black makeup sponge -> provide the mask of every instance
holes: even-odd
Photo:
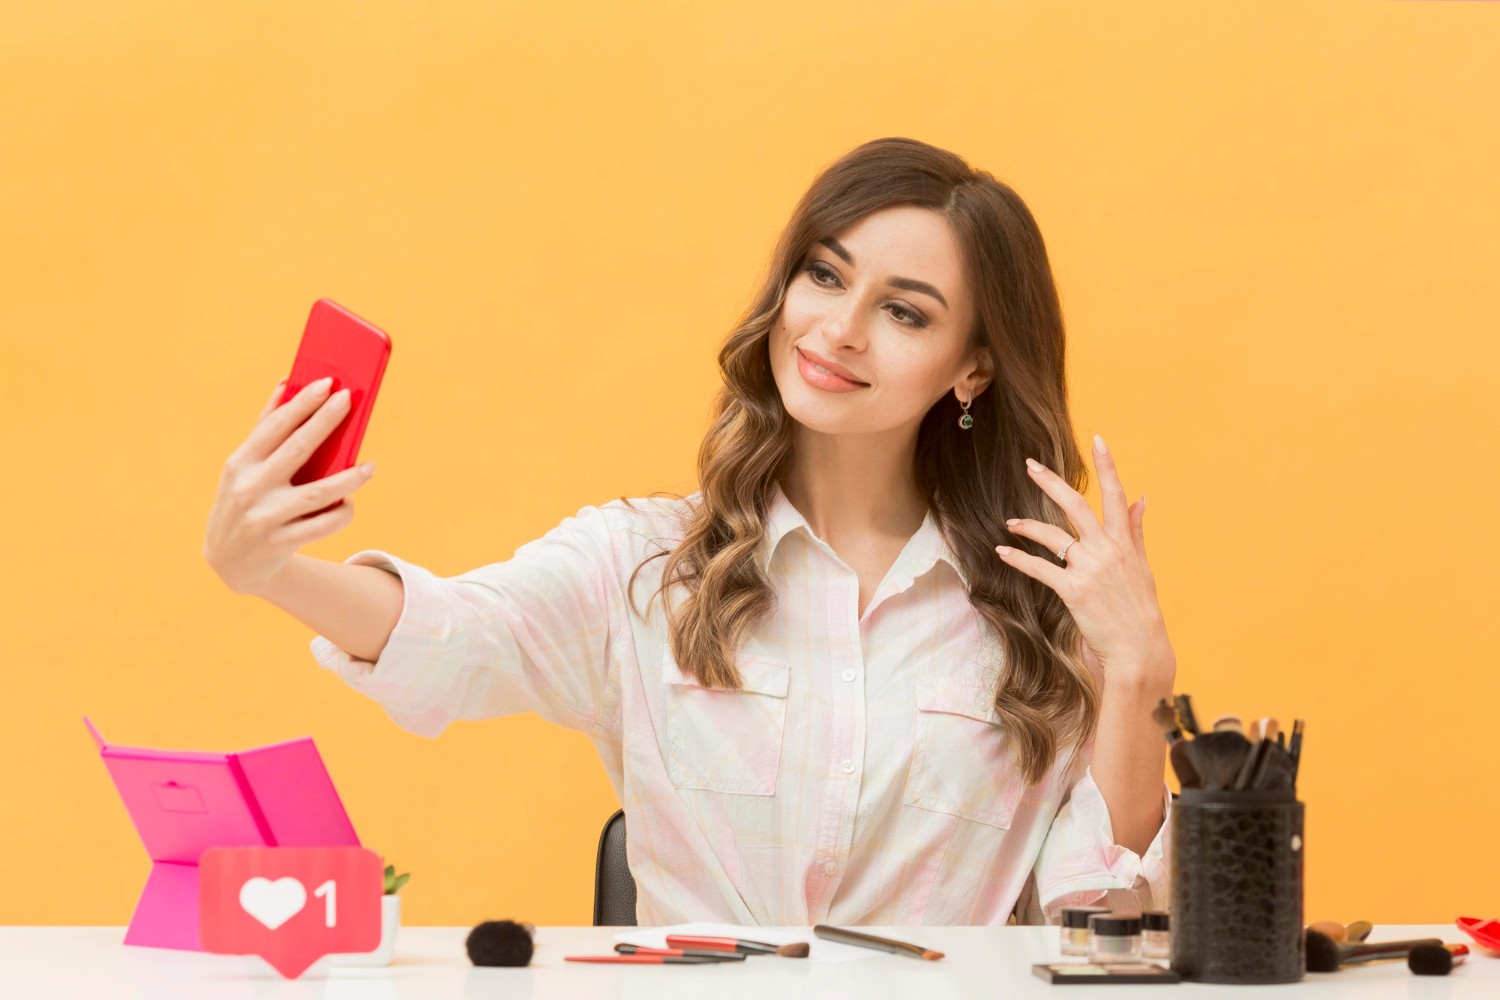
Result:
[[[534,954],[534,942],[530,926],[509,920],[483,921],[473,928],[466,939],[466,949],[471,962],[477,966],[527,966]]]

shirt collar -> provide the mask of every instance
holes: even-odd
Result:
[[[947,543],[930,509],[918,530],[907,543],[892,568],[894,575],[905,577],[903,587],[933,568],[939,560],[948,563],[967,589],[969,581],[956,554]],[[778,482],[773,480],[772,493],[765,521],[765,531],[758,554],[760,569],[768,573],[772,556],[783,538],[800,527],[809,539],[833,554],[831,549],[817,537],[804,517],[789,501]]]

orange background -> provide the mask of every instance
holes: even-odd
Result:
[[[405,923],[463,925],[505,916],[553,925],[589,923],[595,842],[616,801],[587,739],[530,716],[455,725],[436,742],[406,733],[311,658],[309,630],[268,604],[229,592],[201,558],[202,536],[220,470],[291,361],[312,300],[328,296],[390,331],[396,348],[362,456],[379,462],[351,528],[306,550],[327,560],[381,547],[447,576],[502,559],[588,502],[696,487],[694,459],[717,383],[715,350],[748,299],[793,204],[823,166],[867,138],[905,134],[951,149],[1017,187],[1045,232],[1070,327],[1069,377],[1080,445],[1103,433],[1133,497],[1148,492],[1147,541],[1180,671],[1201,712],[1306,718],[1307,918],[1442,923],[1461,913],[1500,915],[1500,855],[1486,848],[1500,815],[1483,747],[1500,690],[1486,633],[1496,614],[1496,426],[1500,122],[1494,79],[1500,4],[1392,2],[1172,3],[600,3],[10,4],[0,15],[0,338],[0,446],[8,459],[2,587],[8,708],[0,735],[0,855],[7,865],[0,924],[125,924],[149,866],[80,717],[118,744],[229,751],[312,734],[366,843],[414,877],[403,891]]]

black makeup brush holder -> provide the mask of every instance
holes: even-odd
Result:
[[[1186,981],[1225,984],[1269,984],[1297,982],[1304,978],[1303,903],[1304,873],[1304,804],[1296,800],[1294,791],[1212,791],[1185,787],[1172,807],[1170,967]]]

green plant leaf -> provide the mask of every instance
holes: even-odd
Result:
[[[389,891],[393,894],[397,892],[406,884],[410,877],[410,873],[403,873],[394,880],[394,885]]]

